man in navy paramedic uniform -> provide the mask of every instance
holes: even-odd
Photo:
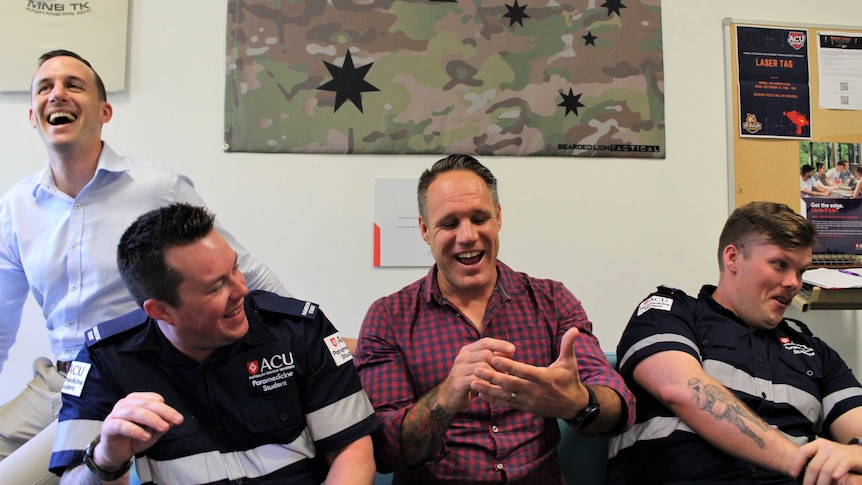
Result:
[[[378,425],[343,340],[315,304],[277,296],[267,292],[248,292],[234,251],[213,228],[213,216],[206,209],[185,204],[175,204],[143,214],[128,228],[119,243],[118,262],[122,279],[143,309],[94,327],[72,367],[63,389],[63,404],[51,461],[51,471],[62,475],[62,483],[127,482],[130,460],[136,455],[136,468],[143,483],[191,484],[195,483],[292,484],[372,484],[375,470],[370,432]]]
[[[780,483],[831,484],[862,483],[862,445],[862,388],[840,356],[799,322],[784,319],[784,313],[802,286],[802,274],[810,262],[817,231],[811,223],[782,204],[756,202],[737,208],[728,219],[720,237],[718,254],[720,273],[718,286],[705,285],[696,299],[674,289],[661,287],[639,305],[624,331],[617,350],[620,371],[637,399],[637,422],[629,431],[611,440],[609,475],[610,483],[702,483],[719,484]]]

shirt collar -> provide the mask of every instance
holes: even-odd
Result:
[[[526,287],[524,280],[522,278],[518,278],[518,274],[498,259],[495,264],[497,275],[497,279],[494,292],[499,292],[503,300],[509,300],[512,294],[517,294],[525,291]],[[437,280],[438,265],[435,263],[431,268],[424,279],[422,299],[426,302],[436,301],[438,303],[442,303],[445,299],[440,290]]]
[[[128,167],[122,162],[122,158],[115,152],[110,147],[107,143],[102,142],[102,148],[97,165],[96,172],[92,180],[94,180],[102,176],[101,174],[108,172],[113,173],[118,173],[128,171]],[[32,194],[35,199],[41,190],[53,195],[58,192],[55,181],[54,176],[49,163],[47,163],[41,174],[40,181],[35,187]],[[86,185],[91,185],[92,181]]]
[[[123,352],[158,352],[172,362],[180,362],[190,359],[176,349],[162,333],[155,319],[150,317],[145,324],[133,335],[120,345],[119,350]],[[236,351],[232,349],[251,347],[276,339],[272,332],[263,324],[256,310],[257,305],[247,297],[244,307],[249,323],[249,329],[246,335],[239,340],[215,351],[207,360],[217,359],[227,355],[231,355]]]
[[[764,332],[768,333],[774,330],[768,330],[752,328],[739,318],[735,313],[719,304],[712,296],[718,287],[711,285],[703,285],[700,291],[700,298],[714,311],[729,318],[740,325],[755,332]],[[782,317],[782,320],[776,328],[786,326],[786,322]]]

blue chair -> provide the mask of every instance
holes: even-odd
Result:
[[[130,470],[130,476],[129,485],[141,485],[141,482],[136,472],[136,469],[134,461]]]

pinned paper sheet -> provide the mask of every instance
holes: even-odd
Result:
[[[416,195],[418,179],[412,178],[375,178],[374,183],[374,221],[373,266],[378,267],[386,266],[393,267],[429,267],[434,263],[429,246],[422,239],[418,221],[418,211]]]

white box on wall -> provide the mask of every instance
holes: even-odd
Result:
[[[109,93],[126,90],[126,67],[129,0],[82,0],[78,1],[52,0],[43,1],[23,0],[0,0],[0,92],[29,92],[32,77],[37,68],[37,60],[45,52],[56,49],[66,49],[77,53],[89,61],[101,76]]]

